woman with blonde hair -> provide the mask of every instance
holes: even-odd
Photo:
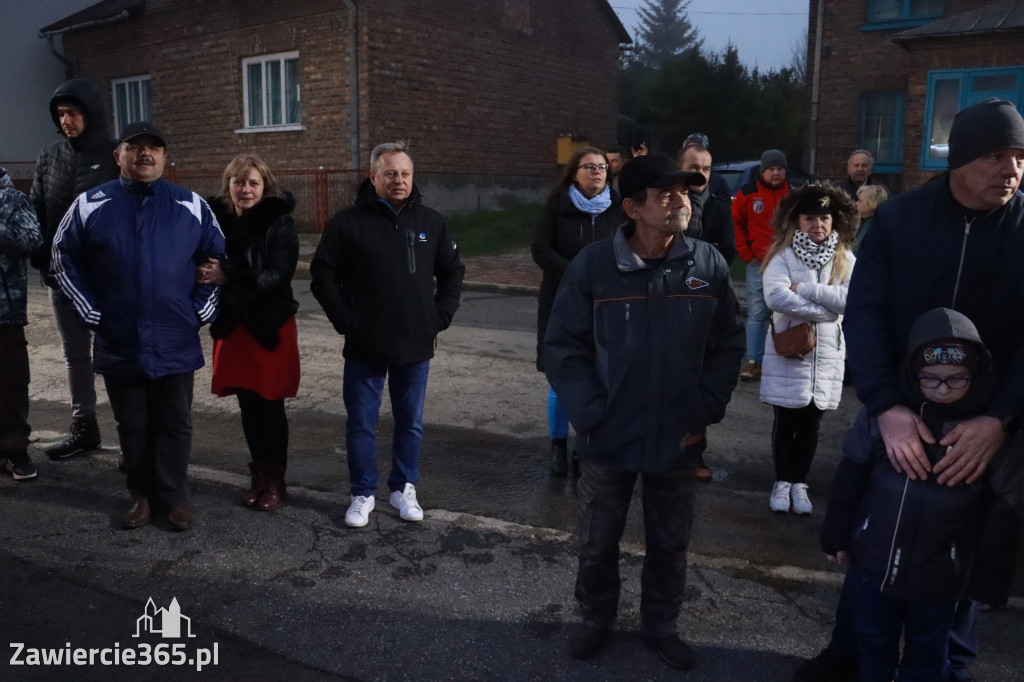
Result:
[[[791,510],[800,515],[809,515],[813,509],[808,494],[807,477],[816,448],[820,422],[825,410],[837,409],[842,393],[844,369],[845,345],[841,326],[849,283],[855,260],[851,248],[859,221],[853,203],[843,191],[827,182],[795,189],[780,202],[772,221],[776,236],[762,267],[765,300],[772,313],[772,333],[768,333],[760,391],[761,400],[774,408],[772,449],[777,479],[770,497],[770,510],[783,513]],[[810,324],[816,338],[814,348],[802,357],[784,357],[776,351],[773,335],[804,323]]]
[[[856,256],[861,243],[874,221],[874,215],[879,205],[888,198],[888,191],[882,185],[866,185],[859,188],[856,193],[855,206],[861,222],[853,244],[853,251]]]
[[[289,193],[280,190],[271,171],[257,155],[243,154],[230,161],[223,175],[220,193],[209,202],[226,238],[226,258],[222,261],[212,259],[197,269],[198,281],[221,285],[218,316],[210,328],[214,339],[212,392],[219,396],[236,395],[240,407],[243,431],[251,454],[252,483],[242,499],[244,505],[267,511],[279,508],[286,491],[284,476],[287,464],[288,426],[283,399],[296,396],[299,380],[299,361],[295,315],[298,305],[292,295],[291,282],[297,264],[299,251],[297,234],[291,215],[295,202]]]

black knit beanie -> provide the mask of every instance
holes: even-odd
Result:
[[[1024,119],[1011,102],[992,97],[986,99],[960,111],[954,118],[948,141],[949,145],[948,164],[949,169],[956,169],[987,154],[1005,149],[1016,148],[1024,149]]]

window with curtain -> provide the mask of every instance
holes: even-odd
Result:
[[[901,92],[873,92],[861,94],[861,116],[859,136],[859,144],[861,148],[869,150],[875,158],[875,169],[879,172],[902,172],[902,144],[905,94]]]
[[[929,73],[925,115],[924,140],[922,151],[922,169],[941,170],[946,168],[948,152],[948,138],[953,119],[958,111],[987,98],[994,97],[1012,102],[1019,110],[1024,109],[1024,66],[988,69],[934,71]]]
[[[269,55],[245,59],[242,63],[243,78],[245,129],[281,128],[286,127],[293,129],[301,125],[298,52]]]
[[[113,102],[115,136],[119,136],[122,129],[129,124],[134,122],[151,120],[150,97],[150,75],[141,75],[112,80]]]

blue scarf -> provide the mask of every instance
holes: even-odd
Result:
[[[574,184],[569,187],[569,196],[571,201],[576,208],[582,212],[592,215],[597,215],[603,213],[610,207],[612,202],[610,188],[606,185],[600,193],[589,199],[584,196]]]

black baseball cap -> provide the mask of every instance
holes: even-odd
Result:
[[[149,136],[156,139],[161,147],[166,147],[163,133],[155,126],[151,123],[146,121],[139,121],[127,125],[122,132],[120,142],[127,142],[136,137],[143,136]]]
[[[699,172],[684,172],[669,156],[662,154],[651,154],[637,157],[624,164],[619,176],[619,192],[623,198],[630,197],[634,194],[646,188],[664,188],[677,185],[700,186],[706,184],[706,178]]]

